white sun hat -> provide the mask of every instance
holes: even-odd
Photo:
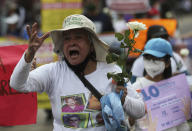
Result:
[[[63,32],[66,31],[73,29],[84,29],[88,31],[92,37],[95,50],[96,54],[96,60],[99,61],[106,61],[106,57],[109,47],[110,46],[101,40],[99,38],[96,33],[96,29],[94,23],[89,19],[83,15],[77,14],[74,15],[71,15],[65,18],[64,20],[62,29],[59,29],[51,31],[51,34],[50,32],[53,41],[54,47],[54,52],[61,56],[63,56],[63,48],[62,48],[64,43],[63,42]]]

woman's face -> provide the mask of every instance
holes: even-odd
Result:
[[[64,32],[64,36],[63,34],[64,39],[63,43],[64,43],[63,47],[63,51],[64,55],[68,61],[71,65],[77,65],[83,62],[89,53],[91,49],[91,46],[90,41],[88,37],[88,33],[85,31],[81,29],[74,29],[72,30],[71,30]]]
[[[74,117],[70,117],[69,122],[70,126],[74,127],[78,127],[80,120],[78,117],[72,116]]]
[[[144,55],[143,59],[144,61],[144,67],[148,75],[152,78],[153,78],[158,75],[163,74],[163,73],[165,69],[165,59],[163,58],[158,58],[151,55]]]
[[[77,103],[76,102],[74,99],[70,98],[69,97],[66,101],[66,104],[69,106],[73,106]]]

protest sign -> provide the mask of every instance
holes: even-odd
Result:
[[[41,14],[42,22],[42,31],[45,32],[49,32],[51,30],[63,28],[61,26],[65,17],[69,15],[76,14],[81,14],[82,12],[82,0],[41,0],[42,6]]]
[[[106,3],[109,9],[110,9],[117,12],[117,13],[130,14],[138,13],[142,13],[146,12],[150,9],[149,0],[106,0]]]
[[[41,66],[41,65],[45,64],[58,60],[58,57],[53,52],[53,44],[51,43],[51,39],[49,38],[47,39],[46,39],[44,43],[38,50],[36,54],[36,63],[37,67]],[[0,37],[0,47],[13,45],[22,45],[26,43],[28,42],[26,40],[22,40],[14,37]],[[37,97],[38,99],[37,104],[38,102],[38,108],[45,109],[50,109],[51,107],[50,101],[47,94],[45,93],[37,93]],[[0,65],[0,70],[1,70],[1,66]],[[3,53],[2,51],[1,55]],[[7,55],[6,53],[5,55]],[[1,71],[0,72],[1,74]]]
[[[166,80],[161,81],[154,84],[141,90],[141,92],[147,108],[148,116],[151,116],[152,121],[157,121],[157,124],[156,131],[161,131],[178,125],[186,121],[186,117],[188,117],[187,119],[191,116],[190,111],[190,105],[191,101],[190,96],[190,91],[186,78],[185,74],[181,74]]]
[[[0,106],[0,126],[8,126],[19,125],[32,124],[36,123],[37,111],[37,97],[36,93],[22,93],[15,90],[9,86],[10,77],[15,66],[21,57],[27,47],[27,45],[16,45],[12,46],[4,46],[0,47]]]

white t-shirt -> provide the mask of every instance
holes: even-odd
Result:
[[[174,59],[171,57],[171,61],[172,73],[181,72],[187,71],[187,69],[186,65],[185,65],[183,60],[177,53],[173,52],[173,55],[177,62],[177,64],[176,63]],[[131,70],[132,71],[132,75],[137,77],[141,77],[143,76],[144,68],[143,60],[143,56],[139,56],[134,62]],[[179,72],[177,69],[177,65],[178,63],[178,66],[180,66]]]
[[[136,82],[131,86],[136,90],[142,89],[151,85],[155,83],[154,81],[149,80],[144,77],[141,77],[137,78]],[[147,122],[147,116],[146,114],[143,118],[136,120],[135,129],[136,131],[140,131],[145,128],[146,128]],[[166,131],[190,131],[190,128],[188,124],[186,123],[188,122],[185,122],[175,127],[170,128],[165,130]]]
[[[67,65],[64,61],[60,61],[44,65],[30,72],[31,63],[26,63],[23,56],[15,68],[11,77],[10,82],[10,86],[15,89],[19,91],[28,92],[46,92],[49,97],[51,102],[54,119],[54,131],[104,131],[105,127],[97,122],[98,115],[101,113],[98,109],[98,107],[95,107],[96,98],[92,97],[90,92],[79,79],[75,74]],[[107,78],[107,72],[120,72],[121,70],[117,65],[113,64],[109,64],[102,62],[98,62],[97,67],[95,71],[85,76],[92,85],[102,94],[106,94],[112,91],[114,87],[110,79]],[[137,92],[131,88],[128,88],[128,94],[125,100],[124,109],[128,115],[136,118],[144,116],[144,104],[142,100],[136,98],[139,98]]]

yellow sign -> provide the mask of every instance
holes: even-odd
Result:
[[[65,17],[72,14],[81,14],[82,12],[82,0],[41,0],[42,2],[42,9],[41,13],[42,19],[42,31],[44,32],[48,32],[55,29],[61,29],[62,27],[62,23]]]
[[[82,12],[82,0],[41,0],[42,4],[41,17],[42,15],[42,31],[45,32],[49,32],[49,31],[62,28],[62,24],[65,17],[72,14],[81,14]],[[50,40],[46,40],[45,43],[49,43],[48,45],[44,44],[44,45],[39,51],[37,54],[38,57],[37,62],[38,66],[43,65],[41,64],[49,63],[49,61],[53,61],[57,60],[57,56],[53,53],[53,54],[51,53],[52,47]],[[38,108],[42,108],[47,109],[51,108],[50,102],[47,94],[45,93],[39,94],[38,92]],[[51,54],[53,55],[48,55]]]
[[[47,94],[45,93],[41,93],[43,94],[38,93],[37,95],[38,101],[38,108],[47,109],[51,109],[51,106],[50,101]]]

